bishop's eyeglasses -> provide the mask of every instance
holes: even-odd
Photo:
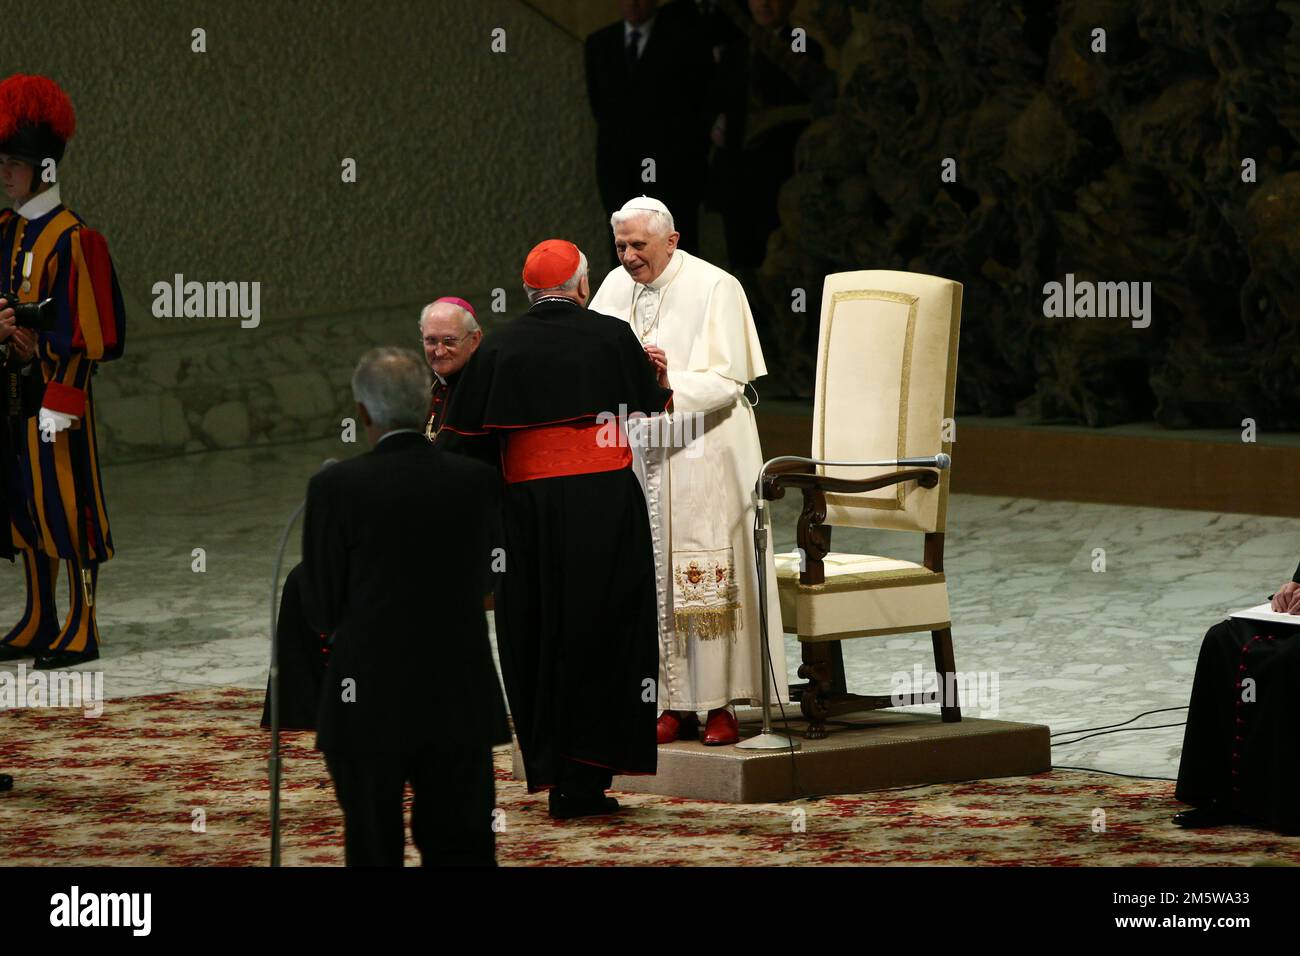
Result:
[[[462,342],[474,333],[468,332],[463,335],[458,337],[450,336],[444,336],[440,337],[432,336],[426,336],[422,338],[423,343],[427,348],[434,349],[440,346],[449,351],[453,350]]]

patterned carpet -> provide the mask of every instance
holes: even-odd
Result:
[[[497,751],[498,802],[506,829],[498,837],[498,859],[504,865],[719,866],[918,864],[1015,866],[1300,864],[1300,840],[1242,828],[1197,833],[1177,830],[1167,820],[1178,809],[1170,784],[1067,771],[1021,778],[922,787],[777,805],[729,805],[632,794],[619,795],[626,809],[619,816],[559,823],[547,817],[544,796],[531,796],[509,777],[509,749]],[[0,768],[18,775],[16,790],[0,796],[0,863],[11,865],[187,865],[248,866],[265,864],[269,848],[266,773],[270,736],[258,727],[262,695],[244,689],[194,691],[110,701],[100,718],[85,718],[75,711],[19,709],[0,715]],[[287,865],[341,865],[343,821],[311,733],[285,734],[284,860]],[[1105,811],[1105,832],[1093,831],[1096,809]],[[413,847],[408,846],[408,863],[419,862]]]

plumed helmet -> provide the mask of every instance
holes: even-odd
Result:
[[[72,103],[60,86],[48,77],[15,73],[0,82],[0,153],[19,157],[39,166],[44,159],[53,158],[56,163],[62,159],[67,141],[74,135],[76,123]]]

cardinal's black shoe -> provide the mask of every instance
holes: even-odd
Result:
[[[1196,807],[1179,812],[1172,818],[1172,822],[1177,826],[1190,829],[1211,828],[1230,824],[1235,822],[1235,816],[1226,808],[1215,801],[1202,807]]]
[[[620,807],[616,799],[603,795],[574,795],[562,794],[554,788],[549,792],[549,814],[554,819],[569,819],[585,816],[606,815],[618,812]]]
[[[12,776],[5,774],[0,774],[0,792],[8,791],[12,789],[14,780]]]
[[[97,646],[86,651],[74,652],[44,652],[37,656],[34,668],[38,670],[61,669],[75,666],[97,660],[99,656]]]
[[[30,645],[26,647],[17,647],[6,644],[0,644],[0,661],[6,661],[17,660],[36,657],[39,652],[32,648]]]

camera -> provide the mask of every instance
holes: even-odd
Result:
[[[49,298],[37,303],[24,303],[16,301],[17,296],[6,293],[0,293],[0,299],[5,299],[7,304],[2,308],[13,308],[16,326],[42,332],[53,332],[56,318],[53,299]]]

